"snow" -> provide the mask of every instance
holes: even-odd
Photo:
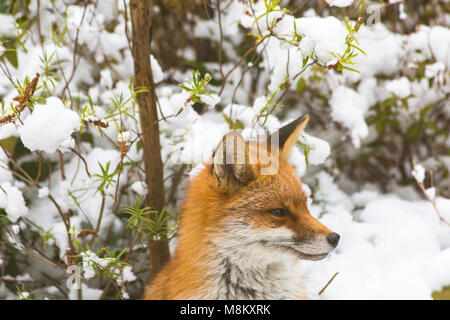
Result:
[[[348,73],[348,77],[354,79],[362,79],[378,75],[393,75],[401,66],[401,58],[404,53],[402,49],[402,43],[403,39],[400,35],[391,33],[382,23],[377,23],[371,26],[362,25],[358,32],[357,39],[359,44],[358,46],[363,49],[366,54],[359,54],[354,59],[356,68],[360,73],[356,73],[352,72]],[[380,48],[390,48],[387,50],[380,50]]]
[[[361,140],[368,136],[368,127],[365,121],[365,113],[368,108],[367,101],[359,93],[352,89],[344,86],[340,86],[334,89],[330,100],[331,114],[334,119],[350,130],[350,134],[354,145],[359,148]]]
[[[4,151],[2,150],[0,150],[0,183],[7,182],[12,182],[13,178],[13,176],[11,172],[8,167],[8,158]]]
[[[441,290],[450,283],[450,247],[444,250],[433,259],[429,265],[426,272],[426,277],[428,281],[430,288],[434,291],[439,291]]]
[[[98,300],[101,296],[103,292],[103,290],[88,287],[86,284],[82,283],[81,285],[82,299],[85,300]],[[71,289],[69,293],[69,299],[72,300],[78,300],[78,289]]]
[[[350,6],[352,4],[353,0],[326,0],[326,1],[330,6],[345,7]]]
[[[450,30],[442,26],[435,26],[430,29],[429,34],[429,49],[432,55],[439,61],[443,63],[448,67],[450,66]]]
[[[219,102],[220,104],[220,97],[216,94],[202,94],[204,95],[199,95],[200,100],[204,103],[210,108],[211,108],[215,107]]]
[[[240,17],[241,19],[240,21],[241,25],[247,28],[252,28],[260,30],[264,34],[268,32],[270,26],[273,26],[278,19],[284,16],[283,12],[281,10],[280,6],[275,6],[271,12],[268,12],[265,5],[261,0],[251,5],[251,10],[246,10],[243,12],[247,12]],[[258,19],[258,17],[263,17],[263,19]]]
[[[425,171],[424,167],[420,164],[418,164],[414,166],[414,168],[411,173],[417,182],[422,183],[423,183],[425,176]]]
[[[38,197],[41,198],[47,197],[49,194],[49,189],[47,187],[43,187],[39,189],[38,193]]]
[[[142,196],[146,196],[148,191],[146,182],[140,181],[134,181],[131,186],[131,190],[132,190],[138,194],[138,195]]]
[[[385,86],[388,91],[393,94],[400,98],[404,98],[408,97],[411,93],[411,85],[409,81],[406,77],[402,77],[397,79],[389,81],[386,82]]]
[[[6,209],[5,210],[9,219],[14,222],[17,222],[18,219],[28,213],[28,208],[26,207],[24,199],[21,191],[17,187],[12,185],[8,182],[1,184],[0,197],[0,208]]]
[[[100,83],[103,87],[107,89],[111,89],[113,86],[113,82],[111,72],[109,69],[105,69],[101,71],[100,72]]]
[[[152,55],[150,55],[151,67],[154,83],[156,83],[160,82],[164,79],[164,75],[162,70],[158,62],[154,56]]]
[[[117,140],[119,143],[124,142],[129,142],[130,140],[130,132],[128,131],[122,131],[124,132],[119,132],[117,139]]]
[[[19,225],[15,224],[13,225],[11,226],[13,227],[11,227],[14,234],[18,234],[20,232],[20,228]]]
[[[122,274],[124,283],[125,282],[131,282],[136,280],[137,279],[136,275],[132,272],[132,267],[130,266],[126,266],[123,268],[123,272]]]
[[[450,243],[450,233],[447,226],[440,223],[431,205],[425,201],[407,201],[393,195],[380,195],[376,193],[364,192],[354,196],[353,200],[341,192],[327,193],[333,188],[337,188],[327,175],[320,174],[319,179],[321,186],[326,186],[325,193],[336,195],[331,199],[326,198],[326,212],[320,220],[332,230],[341,234],[341,239],[337,249],[324,260],[312,262],[306,261],[302,263],[308,291],[312,299],[431,299],[431,290],[438,290],[450,283],[449,272],[450,254],[449,249],[441,250],[441,246]],[[319,292],[336,272],[340,272],[322,295],[318,296]],[[319,205],[311,205],[310,210],[316,218],[322,209]],[[440,198],[437,205],[448,214],[450,208]],[[364,206],[353,214],[351,209],[355,205]]]
[[[23,125],[19,129],[20,138],[26,147],[32,151],[36,150],[51,153],[55,152],[58,148],[70,146],[72,132],[79,128],[80,122],[80,118],[76,112],[66,108],[60,99],[55,97],[48,97],[45,105],[35,105],[33,113],[26,118]]]
[[[14,123],[9,123],[2,125],[0,128],[0,138],[1,140],[9,137],[18,137],[19,135],[17,128]]]
[[[299,141],[309,147],[308,156],[308,163],[314,165],[318,165],[324,162],[329,155],[331,150],[330,145],[326,141],[310,135],[304,132],[300,137]]]
[[[425,76],[428,78],[432,78],[437,76],[440,74],[443,76],[442,72],[443,73],[445,69],[445,65],[441,62],[437,62],[435,63],[426,65],[425,70]]]
[[[435,187],[431,187],[426,189],[425,188],[425,192],[428,197],[432,200],[434,199],[436,195],[436,191]]]
[[[95,253],[89,250],[86,251],[81,253],[83,274],[84,278],[89,279],[90,279],[96,276],[96,269],[98,271],[97,272],[101,272],[102,268],[106,268],[108,265],[114,261],[114,259],[110,258],[102,258],[98,257]]]
[[[310,18],[299,18],[295,20],[296,26],[298,32],[305,35],[307,39],[311,40],[314,45],[313,49],[314,53],[320,62],[325,65],[335,58],[330,52],[341,54],[343,53],[346,47],[345,43],[345,39],[348,32],[342,22],[333,17],[319,18],[321,17],[312,17]]]
[[[2,22],[0,25],[0,34],[14,34],[16,33],[15,28],[16,23],[14,17],[11,15],[0,13],[0,21]]]
[[[177,114],[181,109],[186,108],[192,107],[193,103],[194,104],[189,93],[183,90],[182,92],[172,95],[168,103],[169,104],[173,114]]]

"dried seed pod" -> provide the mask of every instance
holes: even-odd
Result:
[[[122,158],[124,158],[127,153],[129,149],[129,147],[128,143],[124,140],[122,140],[120,146],[121,159]]]
[[[79,238],[83,238],[87,236],[88,235],[95,235],[100,231],[96,229],[86,229],[81,231],[80,231],[77,236]]]
[[[86,119],[86,121],[95,125],[97,125],[103,128],[107,128],[109,127],[109,123],[103,121],[99,119]]]
[[[13,113],[8,115],[3,116],[0,120],[0,125],[8,123],[14,121],[18,116],[27,106],[37,86],[40,75],[39,73],[36,73],[36,76],[27,84],[25,88],[21,94],[13,98],[14,101],[18,101],[18,105],[13,108]]]

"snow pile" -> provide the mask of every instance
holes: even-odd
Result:
[[[156,83],[160,82],[164,79],[164,75],[162,70],[158,62],[154,56],[152,55],[150,55],[151,67],[154,83]]]
[[[15,27],[16,23],[14,17],[11,15],[9,15],[1,13],[0,16],[0,21],[2,22],[0,25],[0,34],[7,34],[12,35],[10,34],[15,34]]]
[[[97,256],[98,255],[88,249],[87,251],[81,253],[83,272],[83,276],[87,279],[93,278],[96,274],[101,272],[114,262],[114,258],[101,258]]]
[[[26,207],[24,199],[21,191],[17,187],[12,185],[8,182],[1,184],[0,197],[0,208],[5,209],[8,217],[11,221],[16,222],[20,217],[25,216],[28,212],[28,208]]]
[[[361,47],[366,54],[359,54],[355,58],[356,67],[360,74],[352,72],[348,73],[348,77],[355,79],[367,78],[376,75],[393,75],[401,66],[400,60],[403,54],[402,45],[402,37],[403,36],[391,33],[383,24],[378,23],[370,27],[363,25],[359,29],[357,37],[360,49]],[[386,50],[380,50],[380,48],[386,48]]]
[[[308,156],[308,163],[314,165],[318,165],[323,163],[330,154],[330,145],[326,141],[316,137],[314,137],[304,132],[300,137],[299,141],[309,147],[307,152]]]
[[[450,283],[450,248],[447,248],[439,254],[432,259],[429,265],[426,270],[426,277],[431,290],[438,291],[442,290],[444,286],[448,286]]]
[[[330,145],[326,141],[303,132],[298,140],[301,146],[294,147],[291,154],[289,159],[289,163],[295,167],[296,172],[297,176],[302,177],[310,165],[319,165],[325,162],[330,153]]]
[[[32,151],[44,151],[48,153],[52,153],[59,149],[65,152],[69,147],[73,147],[74,142],[70,135],[80,126],[80,118],[77,113],[66,108],[60,99],[55,97],[48,97],[45,105],[36,105],[32,114],[26,118],[23,125],[19,129],[20,138],[25,146]]]
[[[283,16],[284,18],[284,13],[280,6],[276,5],[273,9],[269,11],[263,1],[258,1],[253,4],[249,6],[244,7],[242,11],[244,14],[240,17],[240,21],[241,25],[245,27],[250,29],[259,30],[263,35],[269,33],[270,28],[276,24]]]
[[[423,183],[423,181],[425,178],[425,170],[423,166],[419,164],[417,165],[415,165],[414,168],[411,173],[412,173],[413,176],[418,183]]]
[[[350,6],[352,4],[353,0],[326,0],[326,1],[330,6],[345,7]]]
[[[404,98],[408,97],[411,93],[411,85],[409,81],[406,77],[402,77],[397,79],[391,80],[386,82],[385,86],[388,91],[393,94],[400,98]]]
[[[10,182],[13,180],[13,176],[11,172],[8,167],[8,158],[4,151],[2,150],[0,150],[0,183],[6,182]]]
[[[81,283],[81,287],[82,297],[83,300],[98,300],[102,296],[103,290],[101,289],[97,289],[88,287],[85,283]],[[78,300],[78,296],[79,290],[76,288],[74,288],[70,290],[69,295],[69,299],[72,300]]]
[[[277,6],[272,10],[267,10],[263,1],[259,1],[250,7],[245,8],[240,21],[241,25],[252,30],[252,32],[263,37],[270,35],[271,29],[276,33],[276,37],[270,36],[264,39],[265,44],[264,67],[271,73],[269,90],[274,93],[285,83],[298,78],[300,72],[313,57],[318,63],[324,66],[336,62],[336,56],[342,55],[346,48],[346,37],[348,33],[343,23],[332,16],[324,18],[314,16],[297,18],[284,11]],[[336,5],[344,5],[343,1],[337,1]]]
[[[106,271],[111,274],[117,279],[117,283],[119,286],[124,282],[131,282],[137,279],[136,275],[132,271],[132,266],[124,266],[122,270],[115,265],[116,259],[109,257],[104,258],[100,258],[97,254],[89,250],[87,250],[81,253],[83,271],[83,275],[85,279],[90,279],[96,276],[96,274]]]
[[[369,132],[368,127],[365,121],[365,113],[369,107],[366,100],[359,93],[352,89],[344,86],[340,86],[334,90],[330,99],[331,113],[332,117],[350,130],[353,143],[356,147],[360,147],[361,140],[367,136]]]
[[[134,181],[131,186],[131,190],[132,190],[138,194],[138,195],[142,196],[146,196],[148,191],[147,185],[145,182],[141,181]]]
[[[322,65],[325,65],[336,58],[330,53],[342,54],[346,49],[345,39],[348,33],[343,23],[334,17],[328,17],[324,18],[316,17],[310,17],[306,18],[301,18],[295,19],[295,23],[297,32],[303,35],[313,43],[312,51]]]
[[[325,204],[312,204],[309,209],[315,217],[323,216],[319,219],[332,230],[340,234],[341,239],[337,249],[324,260],[315,262],[305,261],[303,265],[308,290],[312,298],[329,299],[431,299],[431,292],[450,285],[449,269],[450,232],[447,225],[440,223],[430,203],[423,201],[405,201],[394,195],[382,195],[372,192],[363,191],[350,198],[337,190],[330,176],[320,172],[318,176],[321,193]],[[437,204],[446,218],[450,218],[450,199],[437,198]],[[317,296],[319,292],[336,272],[340,272],[321,296]],[[363,208],[355,211],[355,205]]]
[[[409,50],[417,60],[426,58],[429,59],[435,59],[448,67],[450,66],[450,57],[449,53],[450,41],[450,30],[442,26],[433,26],[431,27],[423,25],[418,26],[418,30],[409,37],[407,45]]]

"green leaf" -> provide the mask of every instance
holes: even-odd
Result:
[[[241,130],[245,128],[245,126],[243,122],[238,119],[237,119],[233,122],[226,114],[222,114],[223,117],[229,126],[230,129],[233,130]]]
[[[16,68],[18,67],[18,61],[16,43],[16,39],[6,38],[2,41],[2,45],[4,46],[5,50],[4,54],[8,61]]]
[[[408,140],[412,141],[413,140],[417,140],[415,139],[419,138],[422,130],[422,122],[416,122],[414,123],[408,127],[406,134]]]
[[[18,141],[18,138],[13,136],[11,136],[0,140],[0,143],[4,149],[10,153],[14,153],[15,148]]]
[[[301,93],[306,87],[306,82],[304,78],[300,78],[297,82],[296,87],[296,91],[297,93]]]
[[[352,68],[342,65],[341,65],[343,69],[345,69],[353,72],[360,73],[358,70]]]

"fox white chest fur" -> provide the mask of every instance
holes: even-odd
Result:
[[[271,300],[296,299],[307,297],[301,286],[300,261],[296,256],[269,245],[271,241],[291,235],[289,231],[282,228],[278,230],[264,231],[254,231],[247,222],[242,221],[233,221],[226,226],[227,233],[207,242],[207,246],[211,248],[208,260],[213,262],[208,264],[209,273],[208,282],[208,294],[196,298],[209,299],[237,299],[244,300],[248,299]]]
[[[244,300],[248,299],[271,300],[297,299],[305,297],[300,281],[299,266],[298,260],[289,258],[264,264],[254,264],[249,258],[246,262],[239,259],[247,259],[242,256],[237,259],[234,257],[222,257],[217,257],[216,264],[211,283],[211,294],[206,298],[215,299],[235,299]]]

